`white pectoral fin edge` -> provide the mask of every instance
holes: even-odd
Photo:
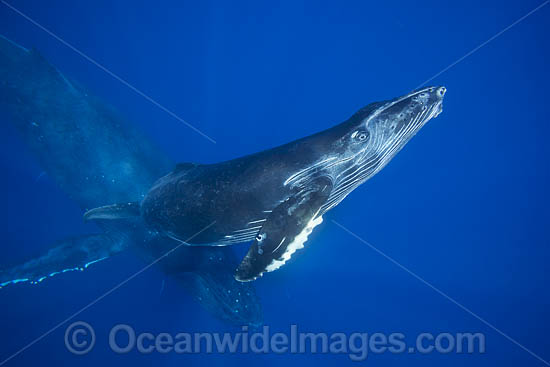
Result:
[[[307,240],[314,228],[323,222],[322,216],[318,216],[310,221],[300,234],[297,235],[292,242],[288,245],[286,250],[280,259],[275,259],[266,267],[265,271],[270,272],[274,271],[278,269],[286,263],[297,250],[304,248],[304,244]]]

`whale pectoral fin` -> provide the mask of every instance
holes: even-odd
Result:
[[[23,282],[38,283],[45,279],[55,275],[77,270],[84,270],[89,266],[123,251],[128,247],[128,243],[121,237],[115,234],[102,233],[77,237],[69,238],[59,242],[44,253],[27,261],[0,271],[0,288],[9,285]]]
[[[317,179],[314,183],[310,183],[307,188],[283,202],[273,210],[260,230],[253,244],[237,269],[234,277],[240,281],[250,281],[254,280],[265,272],[271,272],[282,266],[296,250],[301,248],[314,227],[322,222],[322,218],[319,214],[320,209],[329,197],[332,186],[330,179],[323,177]]]
[[[96,220],[100,219],[104,220],[131,218],[140,216],[140,204],[137,202],[131,202],[127,203],[123,203],[104,206],[92,209],[88,211],[84,214],[84,220]]]

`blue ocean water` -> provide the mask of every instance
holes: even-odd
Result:
[[[216,320],[153,266],[71,319],[66,319],[144,267],[130,252],[97,264],[82,272],[59,276],[35,285],[16,285],[0,290],[0,363],[36,340],[4,365],[58,364],[211,365],[395,364],[420,365],[544,365],[550,358],[547,330],[550,324],[547,264],[550,258],[549,195],[550,167],[548,102],[550,5],[544,6],[472,54],[468,53],[540,5],[541,1],[376,2],[160,2],[99,1],[86,3],[65,1],[16,1],[0,4],[0,34],[24,46],[36,48],[51,63],[123,113],[175,161],[218,162],[282,144],[340,123],[365,104],[405,94],[458,60],[469,55],[428,83],[448,87],[442,114],[423,128],[388,166],[326,215],[324,222],[286,266],[255,282],[263,307],[265,324],[274,332],[287,332],[293,324],[308,333],[402,333],[410,345],[420,333],[483,333],[485,340],[485,353],[370,353],[363,362],[354,362],[345,354],[317,353],[138,353],[118,354],[110,350],[108,336],[114,324],[130,324],[138,333],[235,332],[242,330]],[[25,258],[68,236],[89,233],[93,226],[83,223],[81,210],[45,174],[20,139],[7,114],[0,112],[1,188],[3,193],[1,265]],[[64,343],[66,326],[79,319],[93,325],[97,338],[95,348],[84,356],[70,354]],[[25,18],[23,13],[216,141],[212,143]],[[336,222],[353,232],[371,246],[344,231]]]

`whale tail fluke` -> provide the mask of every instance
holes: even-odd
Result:
[[[122,236],[106,234],[94,234],[77,237],[69,238],[56,244],[45,253],[20,264],[5,269],[0,272],[0,288],[13,284],[24,282],[35,284],[56,275],[72,271],[82,271],[95,263],[108,258],[126,249],[127,243]]]
[[[131,202],[127,203],[123,203],[104,206],[92,209],[88,211],[84,214],[84,220],[103,220],[122,219],[138,217],[141,215],[140,210],[140,204],[137,202]]]

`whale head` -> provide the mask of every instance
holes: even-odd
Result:
[[[361,183],[381,170],[430,119],[434,118],[442,112],[442,102],[446,91],[446,87],[439,87],[429,87],[414,91],[406,95],[387,101],[373,103],[360,110],[347,121],[339,126],[340,132],[340,138],[337,143],[339,147],[340,162],[347,164],[339,169],[338,184],[350,185]]]

